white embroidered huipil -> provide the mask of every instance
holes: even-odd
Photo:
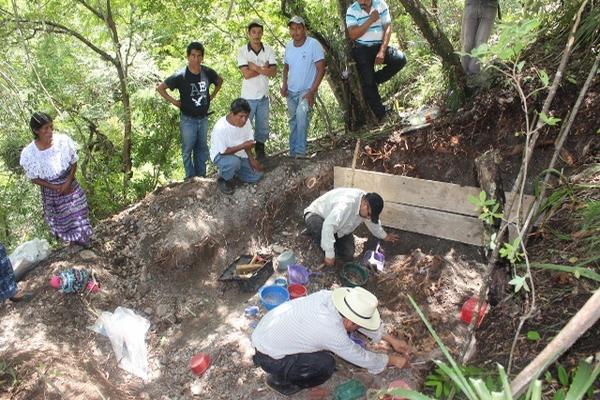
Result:
[[[342,317],[334,306],[331,291],[323,290],[308,296],[296,299],[284,303],[267,313],[261,320],[253,332],[251,339],[253,347],[258,351],[275,359],[280,359],[290,354],[309,353],[326,350],[334,353],[345,360],[360,367],[365,368],[372,374],[378,374],[384,370],[388,362],[387,354],[376,353],[366,350],[351,340],[343,325]],[[383,323],[377,331],[370,331],[362,328],[358,330],[375,342],[381,340],[383,329]]]
[[[352,233],[363,221],[371,233],[376,237],[383,240],[387,235],[382,227],[380,221],[377,225],[368,218],[363,218],[359,215],[361,199],[367,193],[363,190],[351,188],[338,188],[330,191],[318,198],[304,210],[304,214],[309,212],[319,215],[324,219],[321,238],[321,247],[325,253],[325,257],[334,259],[335,255],[334,247],[335,241],[334,233],[339,238]]]

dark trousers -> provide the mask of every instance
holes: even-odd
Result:
[[[384,59],[384,67],[375,73],[375,62],[376,56],[379,50],[379,45],[369,46],[357,45],[352,50],[353,57],[356,62],[356,66],[361,80],[362,88],[365,99],[371,109],[378,119],[385,117],[385,110],[378,89],[378,85],[387,81],[403,68],[407,62],[404,53],[392,47],[387,48]]]
[[[335,361],[333,356],[327,351],[322,351],[311,353],[292,354],[278,360],[257,351],[253,358],[254,364],[260,367],[266,372],[273,375],[281,384],[292,384],[304,389],[320,385],[329,379],[332,375],[335,369]]]
[[[355,244],[353,234],[349,234],[339,238],[335,234],[335,243],[334,247],[336,256],[345,261],[349,261],[353,259],[355,248]],[[309,212],[304,216],[305,226],[316,244],[320,246],[321,244],[321,235],[324,219],[319,215]]]

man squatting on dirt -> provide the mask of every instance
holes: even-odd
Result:
[[[254,183],[262,178],[262,165],[253,157],[252,150],[255,145],[253,130],[249,120],[251,109],[247,100],[239,98],[233,101],[230,106],[230,112],[216,122],[211,134],[210,157],[218,168],[218,188],[225,194],[232,194],[234,190],[229,183],[236,175],[242,182]]]
[[[362,287],[348,288],[342,287],[332,291],[324,290],[282,304],[267,313],[258,324],[251,337],[252,344],[256,351],[252,361],[267,373],[266,384],[283,395],[289,396],[303,389],[322,384],[331,377],[335,369],[335,360],[332,353],[355,365],[367,369],[369,373],[378,374],[389,366],[401,368],[406,367],[408,355],[408,346],[406,342],[388,334],[383,334],[384,330],[377,307],[379,302],[375,296]],[[402,354],[387,354],[370,352],[351,340],[349,333],[359,331],[374,342],[382,339],[390,344],[395,351]]]
[[[320,245],[325,254],[324,265],[334,265],[336,256],[344,261],[353,260],[355,249],[353,231],[363,222],[374,236],[380,239],[393,242],[397,240],[398,236],[394,234],[386,234],[379,220],[379,216],[385,203],[378,193],[367,193],[363,190],[351,188],[338,188],[328,192],[315,200],[304,211],[304,219],[306,228],[315,242]]]

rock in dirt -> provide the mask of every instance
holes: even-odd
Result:
[[[169,307],[167,304],[160,304],[156,309],[156,315],[158,318],[162,318],[167,316],[169,313],[170,312]]]
[[[79,254],[80,258],[86,261],[88,260],[92,260],[97,258],[97,256],[93,251],[89,250],[82,250]]]
[[[153,311],[154,310],[150,307],[148,307],[143,310],[145,314],[150,315],[152,315]]]
[[[198,381],[193,381],[192,383],[191,381],[190,388],[191,394],[194,396],[198,396],[201,394],[202,390],[202,386],[200,382]]]
[[[274,253],[281,253],[285,251],[285,247],[277,244],[273,244],[271,248]]]

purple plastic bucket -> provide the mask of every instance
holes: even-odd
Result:
[[[288,284],[298,284],[306,286],[308,283],[310,274],[307,268],[300,264],[293,264],[288,266]]]
[[[382,270],[385,262],[385,257],[383,253],[371,250],[366,252],[363,258],[363,263],[366,267],[370,267],[376,269],[380,271]]]

